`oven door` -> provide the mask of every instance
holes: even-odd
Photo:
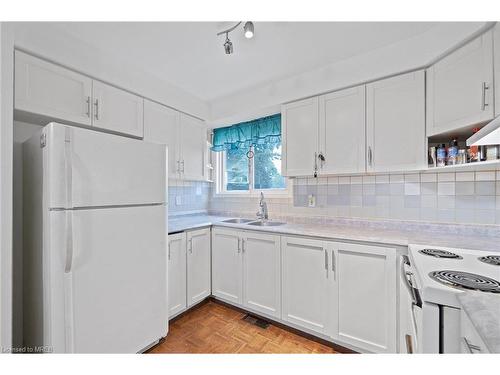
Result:
[[[401,319],[400,323],[402,336],[399,338],[403,341],[400,346],[400,353],[423,353],[422,342],[423,323],[422,304],[419,292],[415,287],[414,277],[410,269],[410,263],[407,256],[402,255],[400,260],[401,294]]]

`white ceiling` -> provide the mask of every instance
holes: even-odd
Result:
[[[228,22],[216,22],[104,23],[59,23],[50,25],[100,50],[104,56],[126,58],[128,63],[180,88],[205,101],[209,101],[264,84],[328,65],[430,32],[439,23],[427,22],[362,22],[322,22],[255,22],[255,38],[248,40],[243,37],[242,25],[229,35],[235,47],[233,55],[225,55],[223,48],[224,36],[216,36],[217,32],[233,24]]]

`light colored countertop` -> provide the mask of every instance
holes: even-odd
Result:
[[[440,233],[430,229],[426,230],[411,228],[404,230],[394,224],[395,229],[391,229],[391,223],[386,221],[382,227],[375,228],[368,225],[363,221],[352,221],[348,224],[344,223],[303,224],[289,223],[281,226],[269,227],[258,227],[245,224],[233,224],[221,222],[229,217],[204,215],[186,215],[169,218],[169,233],[177,232],[210,226],[210,225],[233,228],[241,230],[248,230],[287,235],[297,235],[336,240],[358,241],[406,247],[410,244],[417,244],[455,248],[465,248],[473,250],[482,250],[490,252],[500,252],[500,236],[486,236],[482,233],[462,235],[455,233]]]
[[[468,316],[472,323],[491,353],[500,353],[500,295],[490,293],[476,292],[471,291],[459,294],[457,297],[464,311]]]

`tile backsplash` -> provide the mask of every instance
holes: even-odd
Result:
[[[480,171],[476,172],[398,174],[318,178],[296,178],[293,184],[293,206],[298,207],[308,207],[310,195],[315,197],[316,208],[327,209],[329,216],[336,216],[393,219],[461,223],[500,224],[500,171]]]
[[[181,181],[169,180],[168,192],[169,210],[169,214],[176,214],[198,212],[203,211],[207,211],[208,207],[209,193],[211,184],[207,182],[187,181]]]
[[[266,197],[271,218],[279,218],[299,222],[311,217],[322,217],[365,218],[450,223],[500,224],[500,171],[479,171],[473,172],[396,174],[309,178],[295,178],[288,181],[292,189],[292,194],[288,197]],[[209,210],[216,212],[240,213],[240,216],[254,216],[258,208],[258,198],[226,197],[216,197],[210,199]],[[309,207],[309,196],[314,196],[315,207]]]

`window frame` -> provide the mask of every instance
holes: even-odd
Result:
[[[233,196],[258,197],[262,191],[264,194],[276,197],[290,197],[289,181],[287,177],[283,176],[285,184],[285,188],[261,189],[254,189],[254,158],[248,159],[249,177],[248,175],[249,185],[249,190],[226,190],[226,176],[225,169],[226,151],[221,151],[216,153],[215,162],[215,170],[216,174],[215,182],[216,188],[214,192],[216,196]],[[283,154],[283,147],[282,152]]]

